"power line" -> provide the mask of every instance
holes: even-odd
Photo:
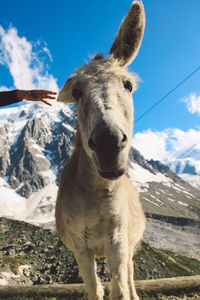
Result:
[[[193,71],[184,79],[179,83],[160,99],[148,109],[139,117],[133,122],[136,123],[149,113],[151,111],[163,101],[179,87],[190,78],[198,71],[200,70],[200,66],[197,67],[199,68],[197,68]]]

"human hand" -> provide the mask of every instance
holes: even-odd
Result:
[[[17,98],[20,100],[27,99],[25,100],[34,101],[41,101],[46,104],[50,106],[52,106],[53,105],[46,100],[47,99],[56,99],[55,95],[58,93],[46,90],[17,90]]]

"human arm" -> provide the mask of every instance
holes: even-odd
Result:
[[[41,101],[46,104],[51,106],[51,104],[45,99],[53,99],[57,98],[55,96],[57,93],[46,90],[14,90],[10,91],[0,92],[0,106],[5,106],[22,101],[24,99],[31,101]]]
[[[18,99],[17,92],[17,90],[14,90],[10,91],[0,92],[0,106],[6,106],[11,104],[16,103],[21,101],[21,99]]]

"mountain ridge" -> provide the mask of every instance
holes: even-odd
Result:
[[[0,216],[23,221],[46,228],[55,229],[55,204],[60,174],[72,151],[77,120],[75,110],[68,106],[57,104],[51,108],[47,108],[41,105],[29,104],[22,107],[7,109],[3,111],[0,118]],[[197,233],[198,229],[193,230],[191,226],[178,225],[169,223],[166,218],[157,220],[149,215],[159,215],[167,218],[174,217],[181,222],[181,218],[200,221],[200,191],[172,172],[169,168],[158,161],[151,160],[147,161],[136,149],[132,148],[130,152],[127,174],[133,184],[140,193],[141,201],[147,216],[147,226],[144,240],[157,247],[160,243],[164,249],[175,250],[186,255],[199,258],[200,243]],[[185,240],[189,241],[191,247],[189,247]]]
[[[17,196],[19,201],[23,198],[24,212],[29,210],[29,206],[36,210],[31,213],[39,220],[39,214],[41,218],[46,214],[46,222],[48,213],[50,213],[51,222],[54,218],[53,211],[49,212],[55,205],[56,192],[57,192],[59,179],[62,169],[68,159],[73,148],[74,135],[77,122],[76,114],[74,108],[64,105],[56,103],[52,108],[47,108],[40,104],[29,104],[22,107],[13,108],[4,110],[0,118],[0,173],[1,177],[0,186],[0,191],[4,189],[4,193],[12,193]],[[200,208],[199,204],[200,192],[194,188],[170,170],[168,166],[163,165],[160,161],[146,160],[136,149],[132,148],[130,152],[129,161],[129,167],[127,173],[134,185],[141,193],[141,199],[146,212],[152,213],[155,212],[162,215],[183,216],[198,219],[200,216]],[[0,211],[0,214],[6,216],[9,210],[9,205],[6,213],[2,210],[6,200],[0,196],[0,200],[3,205]],[[28,221],[30,213],[21,213],[25,218],[24,220]],[[167,194],[174,194],[174,200],[172,195],[170,201]],[[159,195],[161,185],[163,190]],[[19,216],[12,215],[18,219]],[[34,200],[37,205],[33,205]],[[33,218],[30,219],[34,222]]]

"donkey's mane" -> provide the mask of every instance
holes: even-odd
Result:
[[[93,57],[93,60],[100,60],[104,58],[104,55],[102,53],[98,53],[94,55],[96,56]]]
[[[105,57],[101,54],[97,53],[91,61],[78,68],[75,72],[73,76],[81,76],[82,78],[89,79],[94,77],[95,76],[99,77],[99,75],[102,75],[105,79],[105,77],[109,78],[111,76],[119,76],[123,79],[124,77],[124,80],[130,80],[133,84],[133,90],[136,90],[137,86],[137,82],[139,81],[139,77],[135,73],[131,72],[126,68],[122,68],[120,64],[120,61],[115,60],[112,55]]]

